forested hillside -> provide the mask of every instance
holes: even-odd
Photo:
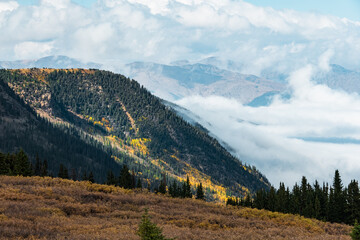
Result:
[[[50,146],[63,146],[62,151],[73,158],[67,158],[59,153],[63,158],[57,158],[56,165],[64,161],[68,168],[84,169],[96,171],[99,179],[106,178],[105,168],[119,169],[115,162],[130,164],[137,175],[145,175],[148,180],[158,180],[164,172],[168,177],[179,181],[185,180],[188,175],[193,185],[202,181],[207,192],[212,192],[216,198],[224,200],[227,193],[242,195],[262,188],[269,189],[269,183],[256,169],[242,164],[239,160],[230,155],[215,139],[206,134],[203,130],[192,126],[182,119],[136,82],[121,75],[105,71],[72,69],[68,70],[36,69],[25,70],[0,70],[0,78],[8,84],[31,108],[24,104],[20,104],[31,116],[32,121],[39,122],[61,133],[48,133],[48,138],[54,138],[57,142],[52,144],[44,142],[42,151],[47,151]],[[13,151],[15,147],[23,147],[30,155],[35,153],[30,151],[39,147],[27,147],[26,143],[40,145],[40,141],[34,141],[41,132],[31,123],[24,124],[34,131],[29,134],[22,130],[24,122],[20,121],[19,126],[14,125],[12,131],[5,134],[10,139],[17,139],[20,131],[23,137],[23,141],[10,140],[1,146],[1,151]],[[81,153],[81,144],[91,145],[82,149],[97,149],[99,156],[95,156],[90,152]],[[6,129],[7,109],[3,110],[1,126]],[[69,138],[81,139],[82,143],[75,143],[63,139],[62,134]],[[74,148],[87,160],[77,158],[73,151],[66,150]],[[97,171],[99,166],[92,163],[106,166],[103,171]],[[43,120],[35,115],[35,111],[47,120]],[[50,151],[39,155],[47,157]],[[109,164],[98,163],[99,159]],[[74,166],[75,161],[82,164]],[[5,109],[10,107],[1,106]]]

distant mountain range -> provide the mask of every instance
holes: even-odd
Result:
[[[127,73],[131,78],[135,79],[156,95],[170,101],[177,100],[187,96],[194,95],[208,96],[213,95],[222,96],[236,99],[243,103],[247,103],[260,96],[268,92],[282,92],[285,88],[285,84],[269,80],[252,75],[248,75],[221,69],[213,65],[200,63],[190,64],[186,61],[173,63],[176,65],[168,65],[152,63],[136,62],[127,65]]]
[[[237,99],[240,102],[254,107],[270,105],[273,96],[279,94],[287,99],[291,94],[287,91],[286,84],[286,79],[290,76],[286,73],[281,73],[267,69],[258,76],[240,73],[242,70],[242,65],[233,61],[220,59],[215,57],[210,57],[195,63],[191,63],[187,60],[175,61],[168,65],[149,62],[135,62],[126,64],[124,71],[125,75],[136,80],[155,95],[168,101],[175,101],[187,96],[195,95],[206,96],[214,95]],[[97,63],[89,62],[85,62],[64,56],[50,56],[33,60],[0,61],[0,68],[14,69],[23,68],[54,68],[58,69],[77,68],[85,68],[102,69],[104,65]],[[350,93],[360,93],[360,72],[349,70],[339,65],[332,64],[329,71],[316,74],[312,80],[318,83],[326,85],[334,89],[340,89]]]
[[[59,56],[49,56],[38,59],[30,60],[5,61],[0,61],[0,68],[10,69],[33,68],[54,68],[58,69],[75,68],[92,68],[97,69],[101,68],[101,64],[93,63],[92,62],[86,63],[82,62],[82,61],[67,57],[68,56],[57,55]]]

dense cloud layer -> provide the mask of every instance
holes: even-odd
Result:
[[[316,85],[311,80],[311,76],[319,69],[309,65],[299,70],[294,72],[289,79],[289,85],[293,93],[291,98],[286,100],[276,97],[270,106],[255,108],[244,106],[234,100],[215,96],[206,98],[197,96],[182,99],[176,103],[191,110],[201,117],[203,125],[213,133],[232,147],[240,158],[257,166],[269,179],[276,186],[281,180],[290,185],[299,180],[304,175],[313,180],[317,179],[331,182],[335,169],[339,169],[346,180],[357,179],[360,168],[360,98],[357,94],[352,95],[342,92],[333,90],[323,85]]]
[[[269,8],[258,7],[244,1],[192,0],[163,0],[159,1],[137,0],[100,0],[88,8],[77,5],[68,0],[40,0],[38,6],[21,6],[14,1],[0,1],[0,52],[1,60],[10,60],[41,57],[49,55],[61,54],[89,61],[104,63],[116,70],[120,64],[136,61],[152,61],[166,63],[181,59],[197,60],[211,56],[216,56],[224,60],[231,60],[237,62],[243,72],[257,74],[268,68],[282,72],[289,72],[312,61],[329,49],[333,52],[333,62],[349,68],[357,68],[360,64],[360,23],[331,16],[285,10],[280,11]]]

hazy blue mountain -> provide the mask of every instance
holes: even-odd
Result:
[[[280,91],[284,90],[284,84],[272,81],[252,75],[248,75],[219,68],[213,65],[200,63],[190,64],[186,61],[174,62],[175,65],[167,65],[145,62],[135,62],[127,65],[127,74],[132,78],[139,82],[156,95],[164,99],[171,101],[192,95],[198,95],[207,96],[214,95],[227,97],[236,99],[243,103],[247,103],[267,92]]]
[[[97,68],[95,69],[102,68],[100,64],[90,62],[86,63],[66,56],[59,55],[57,56],[49,56],[38,59],[32,60],[28,60],[6,61],[0,61],[0,65],[4,68],[10,69],[27,68],[55,68],[59,69],[74,68]]]
[[[314,79],[317,83],[326,85],[333,89],[340,89],[345,91],[351,93],[355,92],[360,94],[360,72],[349,70],[339,65],[333,64],[332,64],[329,72],[317,74]]]

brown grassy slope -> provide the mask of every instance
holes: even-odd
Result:
[[[297,216],[245,208],[240,209],[189,199],[174,199],[145,192],[136,192],[115,187],[68,180],[36,177],[16,177],[0,176],[0,239],[110,239],[140,239],[135,235],[144,207],[148,208],[154,222],[163,228],[163,233],[168,237],[177,237],[177,239],[314,239],[350,239],[348,235],[350,227],[346,225],[324,223],[316,220],[308,219]]]

